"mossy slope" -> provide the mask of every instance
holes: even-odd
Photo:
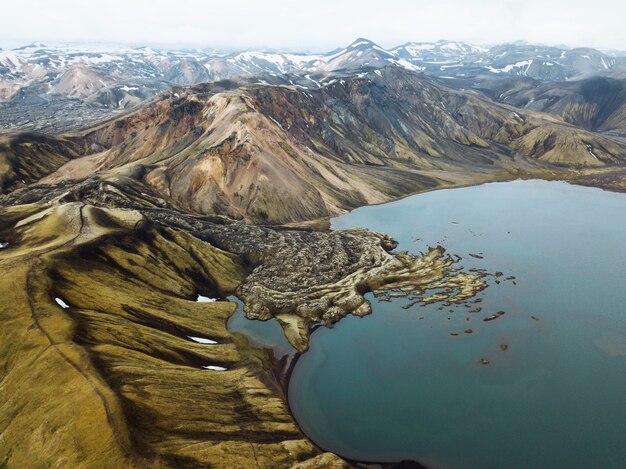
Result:
[[[0,215],[0,239],[11,244],[0,251],[0,319],[0,362],[2,373],[0,392],[0,459],[9,467],[288,467],[320,454],[302,435],[289,414],[279,388],[256,355],[247,352],[245,342],[235,341],[224,325],[236,306],[229,302],[199,303],[194,300],[198,291],[208,295],[223,295],[233,290],[247,272],[238,258],[185,234],[150,224],[139,212],[97,208],[76,202],[63,205],[6,207]],[[189,336],[211,338],[216,345],[196,344]],[[227,371],[211,371],[202,366],[222,366]],[[69,306],[66,310],[56,303],[56,297]],[[328,455],[337,464],[344,464],[336,456]]]

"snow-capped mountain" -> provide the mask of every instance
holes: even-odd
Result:
[[[560,81],[586,77],[598,74],[605,74],[611,72],[622,72],[626,70],[626,61],[622,58],[617,58],[594,49],[587,48],[565,49],[552,47],[529,45],[500,45],[490,49],[490,62],[484,66],[492,73],[501,74],[502,73],[536,78],[541,80]]]
[[[323,54],[287,53],[256,51],[246,51],[228,54],[204,50],[165,50],[145,47],[133,48],[99,45],[72,45],[50,46],[38,43],[12,50],[0,51],[0,100],[6,100],[16,96],[19,90],[28,94],[30,86],[36,85],[36,92],[40,94],[42,86],[49,97],[59,95],[83,99],[93,97],[93,102],[109,107],[121,107],[134,101],[132,97],[154,94],[170,86],[179,85],[184,86],[202,82],[236,78],[247,75],[278,75],[288,73],[321,73],[344,69],[354,70],[366,67],[380,67],[394,65],[417,71],[420,67],[405,60],[392,51],[386,50],[368,40],[360,39],[344,49]],[[107,97],[116,94],[115,100],[97,98],[103,92]]]
[[[440,41],[432,43],[409,43],[390,49],[386,49],[367,39],[359,38],[347,47],[327,53],[318,54],[245,51],[228,54],[213,50],[169,50],[146,47],[134,48],[105,45],[71,45],[49,46],[37,43],[11,50],[0,50],[0,99],[8,99],[21,88],[37,83],[47,84],[47,93],[76,97],[87,97],[116,86],[152,89],[156,92],[169,85],[189,85],[201,82],[235,78],[244,75],[299,73],[322,73],[340,70],[356,70],[371,67],[377,68],[393,65],[442,77],[465,77],[485,73],[520,75],[546,80],[562,80],[615,71],[626,71],[626,58],[608,54],[592,49],[567,49],[522,44],[502,45],[487,48],[454,41]]]
[[[393,51],[387,50],[367,39],[359,38],[347,47],[322,57],[320,63],[316,64],[317,71],[323,71],[352,70],[369,67],[380,68],[389,65],[395,65],[415,71],[421,70],[421,67],[415,65],[405,60]]]
[[[392,50],[395,54],[404,59],[411,61],[429,61],[433,62],[445,60],[446,61],[459,61],[468,59],[475,56],[479,58],[481,54],[486,54],[490,49],[461,42],[443,40],[434,43],[422,42],[410,42],[397,47]]]
[[[560,81],[581,78],[592,75],[626,71],[626,60],[594,49],[571,49],[523,44],[513,44],[499,45],[488,48],[476,46],[460,42],[441,41],[434,43],[408,43],[393,50],[398,56],[422,68],[426,73],[446,78],[462,78],[476,76],[486,72],[506,75],[525,76],[541,80]]]
[[[11,121],[33,121],[32,116],[24,111],[26,103],[51,109],[67,107],[86,106],[101,112],[132,107],[151,97],[172,87],[224,80],[237,80],[247,82],[265,82],[305,88],[319,88],[348,73],[361,74],[388,66],[395,66],[437,77],[464,88],[475,77],[511,77],[530,78],[543,81],[564,81],[598,75],[617,76],[626,72],[626,54],[607,53],[587,48],[570,49],[515,43],[487,48],[456,41],[414,42],[387,49],[367,39],[360,38],[346,47],[322,54],[251,50],[231,53],[209,49],[172,50],[150,47],[130,47],[101,44],[72,44],[50,45],[36,43],[10,50],[0,50],[0,103],[4,102],[2,113]]]
[[[303,69],[309,69],[313,67],[318,63],[324,60],[324,55],[271,53],[260,51],[245,51],[230,56],[225,59],[228,62],[239,68],[244,72],[249,74],[270,73],[281,74]],[[213,60],[210,60],[205,65],[209,69]]]

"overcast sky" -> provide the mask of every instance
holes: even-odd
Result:
[[[566,44],[573,46],[587,45],[607,49],[626,49],[626,0],[396,0],[323,0],[301,1],[271,0],[102,0],[0,0],[0,45],[7,47],[38,41],[47,42],[102,42],[226,48],[285,48],[323,51],[346,45],[358,37],[366,37],[386,47],[410,41],[459,40],[483,44],[522,40],[553,45]]]

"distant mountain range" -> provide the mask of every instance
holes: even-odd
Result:
[[[189,85],[209,81],[229,79],[248,75],[307,74],[393,65],[451,80],[490,74],[522,76],[543,80],[558,81],[577,79],[593,75],[606,75],[626,73],[626,57],[615,52],[609,53],[587,48],[566,49],[557,47],[520,44],[497,45],[489,48],[453,41],[440,41],[433,43],[407,43],[391,49],[382,48],[370,40],[361,38],[344,48],[321,54],[245,51],[227,54],[212,50],[168,50],[144,47],[132,48],[109,46],[49,46],[37,43],[11,50],[0,50],[0,100],[21,99],[27,94],[59,95],[72,98],[89,99],[93,104],[107,108],[123,108],[131,106],[173,85]]]

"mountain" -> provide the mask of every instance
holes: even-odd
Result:
[[[5,192],[10,189],[35,181],[53,172],[73,158],[77,158],[89,150],[71,140],[34,134],[16,134],[18,135],[0,136],[0,192]]]
[[[190,85],[211,80],[211,76],[206,68],[198,60],[191,58],[185,58],[180,61],[176,62],[166,69],[164,75],[164,79],[169,83],[173,85]]]
[[[48,46],[38,43],[12,50],[0,51],[0,76],[7,97],[9,84],[15,86],[29,86],[32,82],[58,80],[60,75],[77,66],[85,67],[94,73],[114,76],[116,81],[132,79],[153,82],[165,81],[172,85],[186,85],[212,80],[228,79],[244,75],[277,74],[302,72],[321,72],[370,66],[379,67],[389,64],[399,65],[411,70],[426,70],[431,74],[461,76],[484,72],[513,74],[551,80],[563,80],[591,74],[626,71],[626,58],[617,54],[609,54],[588,48],[569,49],[523,44],[500,45],[488,48],[455,41],[440,41],[432,43],[407,43],[387,50],[366,38],[359,38],[346,48],[321,54],[244,51],[229,54],[204,50],[169,50],[143,47],[139,48],[99,45],[84,45]],[[51,92],[63,94],[66,90],[58,89]]]
[[[618,135],[626,136],[626,79],[615,79],[603,77],[595,77],[586,79],[559,84],[551,83],[536,83],[521,87],[513,87],[494,98],[520,108],[531,109],[560,116],[567,122],[591,131],[612,133]]]
[[[408,60],[429,61],[427,62],[447,60],[448,61],[471,61],[474,57],[479,58],[489,52],[489,48],[468,44],[463,42],[442,40],[435,42],[409,42],[390,50],[401,58]]]
[[[568,49],[529,45],[504,45],[490,48],[490,60],[486,68],[493,73],[504,73],[527,76],[543,80],[562,81],[599,74],[604,74],[612,72],[622,72],[626,70],[626,61],[620,58],[615,58],[594,49],[586,48]]]
[[[429,74],[437,76],[450,77],[474,75],[485,71],[484,67],[488,62],[488,55],[489,49],[461,42],[451,41],[439,41],[434,43],[416,42],[410,42],[390,50],[401,59],[414,65]]]
[[[171,50],[145,47],[133,48],[108,45],[64,45],[54,46],[37,43],[13,50],[0,51],[0,129],[62,132],[115,114],[118,110],[129,109],[173,86],[188,86],[208,81],[235,80],[276,83],[285,74],[291,75],[291,81],[302,86],[316,86],[331,73],[342,71],[364,72],[369,67],[381,68],[387,65],[395,65],[411,71],[419,71],[449,81],[451,86],[464,87],[467,80],[490,81],[489,76],[500,78],[519,77],[558,82],[598,75],[617,78],[626,73],[626,56],[614,53],[605,53],[589,48],[569,49],[515,43],[488,48],[455,41],[440,41],[432,43],[411,42],[388,50],[365,38],[359,38],[349,46],[329,52],[316,54],[273,51],[242,51],[230,53],[202,49]],[[57,119],[58,125],[49,125],[50,119]],[[81,113],[76,124],[71,117]]]
[[[426,73],[450,79],[461,79],[480,76],[486,73],[509,76],[524,76],[546,81],[563,81],[582,78],[600,74],[607,75],[626,72],[626,60],[622,57],[613,56],[594,49],[584,48],[571,49],[523,44],[504,44],[487,48],[456,42],[440,41],[436,43],[409,43],[391,50],[412,64],[422,67]]]
[[[234,254],[202,239],[216,232],[230,241],[259,249],[274,246],[264,257],[278,259],[287,244],[293,253],[308,250],[316,266],[350,280],[356,276],[348,269],[356,258],[364,273],[371,270],[375,261],[384,261],[386,274],[402,279],[403,259],[384,251],[380,237],[367,232],[303,237],[299,232],[282,234],[251,226],[243,237],[237,224],[220,225],[161,208],[149,215],[151,203],[133,208],[123,204],[142,184],[129,178],[118,177],[115,181],[91,180],[77,186],[68,181],[50,190],[21,191],[17,199],[0,199],[0,294],[4,301],[0,302],[0,354],[3,360],[0,415],[2,430],[2,467],[105,467],[142,468],[325,467],[346,469],[352,466],[330,453],[324,453],[306,438],[290,414],[281,380],[282,366],[269,350],[254,348],[243,335],[231,332],[226,325],[238,306],[227,299],[250,274],[252,258]],[[302,285],[298,262],[287,260],[294,279]],[[431,262],[442,277],[446,269],[444,260]],[[199,295],[219,299],[211,302],[198,302]],[[89,201],[88,190],[95,200],[97,195],[108,202]],[[277,280],[266,284],[281,292]],[[85,200],[72,200],[79,193]]]
[[[324,57],[321,64],[317,65],[313,71],[322,71],[327,72],[341,70],[354,70],[366,67],[383,67],[390,64],[400,66],[410,70],[421,70],[421,68],[397,56],[394,52],[386,50],[369,40],[360,37],[346,48],[332,54]]]
[[[159,196],[190,213],[222,215],[267,223],[290,223],[332,216],[361,205],[386,201],[400,196],[427,189],[510,177],[520,171],[544,175],[563,167],[590,168],[619,164],[626,158],[626,145],[571,125],[547,115],[494,103],[474,92],[451,89],[419,73],[395,66],[353,73],[345,72],[308,89],[298,85],[249,84],[232,87],[213,83],[178,89],[124,116],[84,130],[64,135],[61,141],[83,150],[81,158],[69,152],[65,163],[41,182],[58,183],[69,178],[84,178],[95,173],[129,175],[147,184]],[[17,171],[13,182],[37,180],[32,175]]]
[[[85,98],[90,96],[107,87],[107,85],[114,82],[108,75],[99,72],[83,65],[74,65],[50,82],[50,89],[47,93],[61,94],[71,98]]]

